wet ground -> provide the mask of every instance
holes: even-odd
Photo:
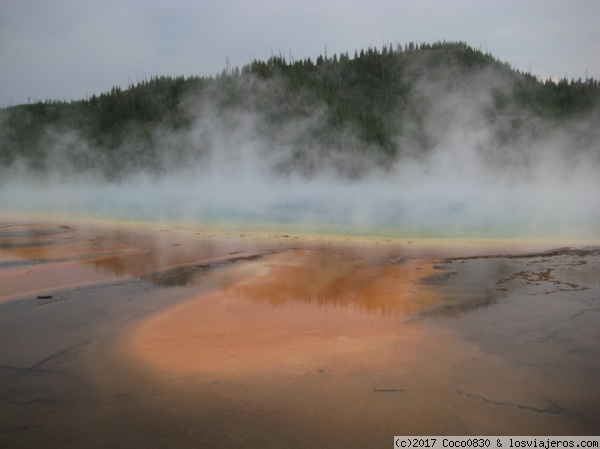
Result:
[[[597,434],[600,419],[600,250],[588,243],[505,240],[397,240],[268,234],[221,233],[217,230],[137,225],[4,219],[0,225],[0,447],[21,447],[376,447],[389,445],[394,435],[506,435]]]

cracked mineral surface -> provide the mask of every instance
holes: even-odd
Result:
[[[413,240],[306,235],[153,225],[6,219],[0,222],[0,447],[91,448],[120,447],[375,447],[388,445],[393,435],[501,435],[597,435],[600,419],[600,249],[591,242],[512,240]]]

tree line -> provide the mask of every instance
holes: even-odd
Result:
[[[254,60],[240,69],[227,67],[218,75],[181,77],[155,76],[123,88],[114,87],[108,92],[71,102],[50,100],[0,109],[0,166],[9,167],[18,160],[24,161],[29,168],[42,171],[46,169],[49,132],[55,136],[73,132],[88,143],[91,150],[84,157],[77,156],[77,148],[72,150],[75,165],[81,169],[98,168],[110,177],[129,170],[133,160],[138,169],[160,169],[160,153],[170,150],[156,140],[157,132],[190,130],[203,107],[209,108],[217,115],[245,111],[259,114],[264,125],[265,141],[277,146],[277,134],[299,120],[306,119],[320,110],[324,115],[321,125],[311,127],[305,141],[296,140],[298,158],[302,159],[306,142],[317,142],[324,152],[330,147],[342,151],[373,152],[385,159],[402,157],[407,150],[400,142],[409,121],[416,123],[426,119],[427,109],[415,93],[429,85],[443,87],[426,98],[430,102],[442,101],[444,93],[463,88],[476,80],[492,83],[497,78],[510,85],[509,90],[490,85],[493,98],[486,113],[491,121],[501,116],[534,117],[552,121],[576,120],[599,109],[600,85],[594,78],[580,79],[541,80],[533,74],[515,70],[505,63],[464,43],[442,42],[371,47],[349,54],[319,55],[314,61],[310,58],[296,59],[276,53],[266,60]],[[426,151],[428,137],[424,131],[416,145]],[[351,142],[339,136],[353,135]]]

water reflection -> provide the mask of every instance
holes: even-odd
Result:
[[[70,231],[43,234],[30,232],[6,234],[1,239],[24,242],[61,241],[60,245],[16,245],[0,250],[0,298],[33,295],[27,300],[2,304],[0,338],[0,447],[219,447],[228,437],[232,447],[360,447],[381,446],[394,433],[415,434],[594,434],[600,422],[598,325],[599,253],[545,255],[541,257],[491,257],[443,259],[431,254],[448,250],[415,251],[415,245],[373,245],[367,248],[341,242],[314,244],[227,237],[222,239],[197,234],[78,226]],[[34,301],[38,289],[55,295],[56,302]],[[139,277],[143,282],[104,282],[117,277]],[[454,319],[404,319],[449,313]],[[495,296],[501,299],[491,307],[480,307]],[[93,288],[72,288],[87,280]],[[151,288],[151,284],[162,287],[184,285],[192,288]],[[433,268],[432,259],[445,261]]]
[[[447,270],[437,270],[431,266],[430,259],[416,257],[398,246],[382,244],[378,249],[346,245],[316,247],[294,240],[294,248],[269,239],[258,243],[256,239],[231,236],[221,238],[189,232],[184,234],[173,230],[145,230],[128,226],[101,227],[79,224],[76,228],[65,225],[5,224],[0,229],[0,268],[5,274],[6,294],[14,296],[20,292],[51,292],[62,284],[74,286],[85,282],[130,278],[147,282],[159,287],[177,287],[197,285],[204,282],[204,276],[209,272],[241,263],[258,264],[258,274],[239,281],[234,279],[221,285],[232,293],[260,304],[265,302],[276,308],[290,302],[393,316],[414,317],[452,311],[462,308],[490,303],[494,299],[480,294],[479,283],[472,298],[464,288],[459,295],[435,293],[436,281],[425,284],[425,280],[453,274]],[[26,267],[42,262],[47,266],[33,271]],[[474,279],[487,279],[485,272],[476,272]],[[489,269],[481,263],[482,270]]]
[[[0,268],[3,280],[0,295],[2,301],[40,294],[56,294],[67,289],[95,283],[131,280],[151,283],[156,286],[189,286],[203,281],[199,278],[208,271],[240,261],[248,261],[270,251],[266,244],[260,245],[252,239],[231,236],[219,237],[199,233],[152,229],[127,225],[114,225],[108,226],[79,223],[76,228],[65,225],[6,223],[0,225]]]
[[[420,281],[432,272],[430,265],[423,259],[406,260],[401,265],[387,259],[367,258],[363,252],[324,250],[292,250],[288,252],[271,256],[265,261],[260,275],[242,281],[231,288],[230,293],[250,299],[256,303],[268,303],[273,307],[280,307],[289,302],[300,303],[322,307],[348,309],[370,313],[379,312],[384,315],[400,315],[411,317],[426,309],[439,305],[444,301],[431,289]]]
[[[101,248],[103,239],[97,235],[81,232],[67,225],[58,226],[34,224],[25,225],[17,224],[12,225],[4,224],[0,233],[0,257],[6,260],[12,260],[56,262],[61,262],[80,259],[84,256],[93,257],[93,248]]]
[[[109,230],[99,229],[92,226],[80,226],[76,229],[66,225],[59,226],[35,224],[5,224],[0,227],[0,268],[5,269],[36,263],[66,263],[71,262],[90,267],[97,272],[119,278],[128,277],[137,278],[168,268],[206,258],[215,257],[220,254],[219,246],[205,238],[188,246],[180,244],[172,233],[131,232],[131,228],[120,229],[116,227]]]
[[[74,229],[67,225],[57,226],[58,227],[35,224],[24,224],[18,225],[4,224],[0,226],[0,239],[6,238],[23,237],[43,236],[57,234],[61,233],[72,232]]]

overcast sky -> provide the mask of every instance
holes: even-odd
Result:
[[[266,59],[273,53],[292,54],[294,58],[316,57],[326,51],[330,55],[376,46],[408,42],[465,41],[472,46],[491,53],[516,68],[529,71],[541,77],[570,78],[600,77],[600,0],[353,0],[103,0],[0,0],[0,106],[50,99],[68,100],[84,98],[107,91],[114,85],[126,86],[129,80],[133,82],[156,75],[208,75],[220,72],[229,58],[231,66],[243,66],[253,58]]]

